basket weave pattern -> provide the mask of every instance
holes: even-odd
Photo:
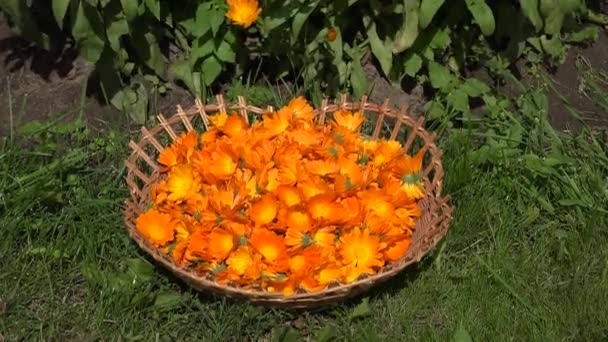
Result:
[[[126,162],[127,170],[126,181],[130,189],[130,198],[127,198],[124,213],[126,228],[131,238],[152,258],[195,289],[205,292],[210,292],[234,298],[243,298],[255,303],[273,307],[282,307],[294,309],[305,308],[315,308],[330,305],[365,292],[378,283],[388,280],[411,264],[418,262],[446,235],[452,216],[453,207],[448,204],[449,197],[441,194],[443,171],[441,160],[442,153],[435,144],[435,133],[431,134],[423,128],[423,118],[414,119],[409,116],[407,107],[397,111],[390,109],[388,99],[381,105],[368,103],[365,96],[359,102],[348,102],[347,97],[343,95],[337,104],[324,100],[319,108],[315,109],[315,116],[318,122],[324,123],[327,116],[340,109],[361,112],[368,119],[377,118],[371,138],[382,138],[383,128],[390,127],[390,139],[397,139],[405,130],[404,152],[408,153],[417,140],[425,152],[425,162],[423,166],[422,177],[424,184],[425,196],[419,203],[422,214],[416,221],[416,226],[410,247],[405,256],[398,261],[388,264],[372,276],[363,276],[349,284],[332,283],[322,291],[311,293],[297,291],[294,295],[286,297],[281,293],[271,293],[258,289],[247,289],[237,286],[222,285],[216,282],[211,275],[201,276],[191,269],[177,266],[170,257],[149,243],[138,231],[135,224],[137,217],[145,211],[150,202],[151,186],[159,179],[161,166],[156,162],[157,156],[165,147],[160,141],[167,141],[166,146],[177,138],[181,132],[194,130],[201,122],[206,130],[209,126],[208,114],[220,112],[238,112],[249,122],[249,115],[260,115],[274,109],[270,107],[264,109],[248,105],[244,98],[239,97],[237,104],[227,104],[222,96],[216,96],[216,104],[204,104],[198,99],[192,108],[185,110],[178,106],[177,113],[167,119],[162,114],[158,116],[159,125],[149,130],[145,126],[141,128],[142,138],[137,142],[132,140],[129,144],[133,151]]]

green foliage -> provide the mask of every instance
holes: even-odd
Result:
[[[565,55],[564,42],[578,42],[592,39],[597,36],[597,29],[584,24],[586,19],[597,23],[607,19],[589,10],[584,0],[466,0],[462,1],[426,0],[361,1],[357,0],[324,1],[314,0],[261,1],[262,13],[254,25],[246,29],[230,22],[226,17],[228,6],[224,0],[187,1],[149,0],[54,0],[45,2],[31,1],[0,0],[0,9],[9,16],[16,30],[43,47],[49,47],[49,39],[63,30],[71,35],[83,58],[96,65],[108,101],[140,122],[145,120],[149,92],[141,81],[144,75],[153,76],[157,87],[171,80],[180,81],[195,95],[203,98],[223,80],[239,77],[250,70],[256,59],[268,60],[266,73],[276,78],[287,76],[295,77],[316,101],[320,95],[333,96],[338,92],[351,90],[357,97],[366,94],[369,89],[362,65],[371,54],[388,80],[397,83],[405,77],[417,78],[421,82],[429,81],[433,87],[444,93],[455,91],[450,102],[459,110],[466,109],[465,90],[455,86],[456,75],[467,69],[470,62],[481,62],[488,67],[501,70],[524,55],[537,60],[562,61]],[[336,36],[329,38],[329,30]]]

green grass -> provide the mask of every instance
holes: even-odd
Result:
[[[358,298],[325,312],[303,313],[267,309],[197,293],[146,261],[145,255],[130,241],[123,227],[121,207],[127,193],[122,162],[128,154],[126,135],[118,131],[95,134],[78,125],[35,127],[0,150],[0,340],[87,340],[162,341],[185,340],[224,341],[297,341],[296,335],[320,342],[327,336],[352,341],[450,340],[465,341],[468,334],[476,341],[600,341],[608,339],[608,177],[608,161],[604,145],[585,135],[577,137],[563,136],[549,129],[541,112],[542,98],[531,93],[523,99],[516,119],[520,130],[512,122],[490,123],[495,133],[488,136],[484,127],[453,129],[439,140],[445,151],[445,192],[452,194],[456,209],[448,237],[431,255],[390,282],[370,292],[367,299]]]

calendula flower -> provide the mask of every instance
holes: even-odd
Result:
[[[384,263],[380,260],[381,256],[379,252],[382,247],[378,237],[370,235],[369,230],[364,230],[363,232],[357,227],[356,227],[347,234],[341,237],[340,254],[345,265],[350,265],[356,268],[352,272],[364,271],[372,274],[372,267],[381,267]]]
[[[310,214],[313,219],[325,222],[334,223],[341,222],[343,215],[343,208],[340,204],[335,201],[335,196],[332,194],[322,194],[314,197],[309,200],[308,205],[308,210]]]
[[[173,201],[183,201],[200,191],[201,185],[200,181],[196,176],[190,166],[186,164],[182,164],[175,167],[169,174],[167,184],[167,188],[169,192],[168,200]]]
[[[320,285],[325,286],[334,281],[341,282],[343,278],[343,269],[336,265],[335,266],[331,266],[327,268],[322,269],[318,274],[317,279]]]
[[[214,177],[221,180],[230,178],[234,173],[237,167],[237,163],[234,161],[230,155],[222,151],[218,151],[211,154],[211,159],[208,163],[207,167],[205,171]]]
[[[276,193],[279,199],[282,203],[288,207],[291,207],[300,204],[302,200],[299,193],[295,187],[285,185],[277,186]]]
[[[221,229],[213,229],[207,238],[208,240],[206,254],[207,259],[212,260],[217,262],[221,262],[225,260],[228,256],[234,247],[234,237],[231,233]]]
[[[339,165],[336,161],[330,160],[314,160],[306,163],[306,168],[310,173],[315,175],[324,176],[337,173],[339,170]]]
[[[384,253],[385,256],[387,261],[396,261],[402,258],[406,253],[409,248],[411,242],[409,239],[405,239],[395,243],[388,247]]]
[[[247,28],[253,24],[257,19],[261,12],[261,8],[259,6],[259,0],[226,0],[229,7],[228,11],[225,16],[237,25]]]
[[[343,127],[347,129],[352,132],[358,132],[360,129],[364,121],[364,117],[358,112],[354,113],[347,111],[340,110],[334,113],[334,120],[338,126]]]
[[[207,241],[208,241],[206,232],[202,230],[195,230],[190,236],[189,242],[185,254],[185,258],[191,261],[197,258],[204,257],[206,253]]]
[[[273,196],[269,195],[265,195],[255,202],[249,210],[249,216],[254,223],[259,226],[268,224],[272,222],[276,217],[278,213],[278,205],[276,200]]]
[[[274,233],[270,231],[263,229],[255,230],[249,241],[252,246],[263,256],[266,261],[273,262],[279,261],[281,258],[285,258],[287,250],[286,246],[283,239]]]
[[[174,238],[174,229],[171,222],[172,220],[171,216],[161,213],[155,209],[151,209],[137,218],[136,223],[137,229],[147,238],[149,242],[158,247],[164,246]]]
[[[246,246],[242,246],[235,250],[226,261],[229,270],[232,270],[236,274],[250,281],[257,280],[261,274],[261,270],[258,258],[254,255],[250,248]]]
[[[291,100],[288,105],[287,108],[288,111],[291,112],[291,116],[293,120],[300,120],[306,123],[310,123],[314,116],[314,111],[308,102],[304,98],[300,96]]]
[[[158,158],[158,162],[167,167],[171,168],[177,165],[179,161],[178,156],[178,152],[176,148],[172,146],[163,150],[160,154]]]
[[[330,27],[327,32],[327,37],[328,41],[332,42],[336,39],[337,35],[336,29],[334,27]]]

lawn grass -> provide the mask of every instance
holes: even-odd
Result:
[[[127,193],[122,162],[128,154],[126,134],[119,131],[92,133],[80,125],[30,128],[0,150],[0,294],[0,341],[32,340],[215,341],[290,341],[307,340],[390,341],[414,340],[429,341],[467,341],[468,335],[475,341],[600,341],[608,339],[608,163],[604,142],[594,141],[589,134],[566,137],[548,128],[542,113],[534,120],[538,108],[529,108],[538,99],[528,94],[516,119],[521,128],[519,144],[487,134],[484,127],[453,129],[439,140],[444,151],[445,191],[452,194],[456,209],[448,237],[433,253],[395,279],[368,294],[327,311],[306,313],[271,310],[196,293],[152,264],[127,236],[120,209]],[[513,133],[513,122],[495,128],[496,136]]]

